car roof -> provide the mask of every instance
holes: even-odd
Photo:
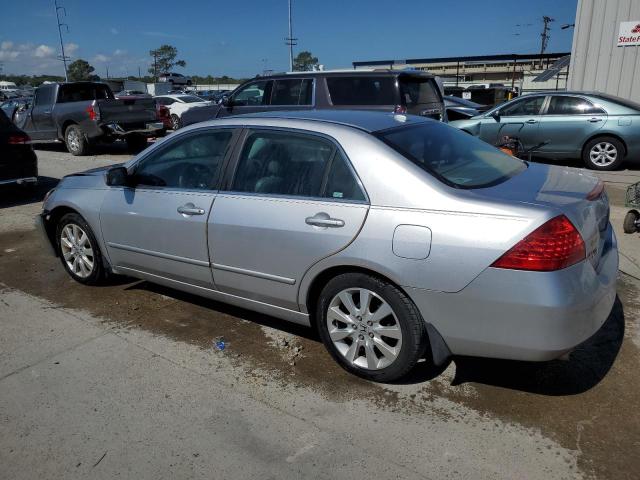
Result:
[[[383,75],[396,76],[417,76],[427,78],[435,78],[435,75],[428,72],[418,70],[406,69],[401,70],[395,69],[374,69],[370,70],[337,70],[301,71],[274,73],[275,74],[264,76],[258,76],[247,81],[282,78],[318,76],[331,77],[336,76],[340,77],[379,76]]]
[[[301,120],[337,124],[356,128],[370,133],[391,128],[409,124],[424,123],[432,122],[435,120],[413,115],[400,115],[389,112],[381,112],[362,110],[337,110],[324,109],[320,110],[290,111],[274,111],[239,115],[229,118],[241,120],[246,118],[257,119],[274,119]]]

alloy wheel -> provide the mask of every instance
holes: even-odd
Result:
[[[402,331],[397,317],[390,305],[381,297],[372,291],[364,288],[349,288],[338,293],[329,304],[326,319],[329,335],[334,346],[347,361],[354,366],[369,370],[378,370],[388,367],[398,358],[402,345]]]
[[[60,235],[60,243],[61,253],[67,266],[72,273],[78,277],[83,279],[90,276],[94,268],[94,252],[88,235],[81,227],[75,224],[71,223],[64,226]]]
[[[599,142],[594,145],[591,149],[589,153],[590,159],[593,164],[601,167],[605,167],[611,165],[617,160],[618,156],[618,151],[616,147],[612,144],[608,142]]]
[[[71,150],[76,151],[80,148],[80,140],[78,132],[75,128],[71,128],[73,129],[70,129],[67,135],[67,144]]]

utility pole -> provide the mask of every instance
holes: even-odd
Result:
[[[550,36],[548,32],[550,31],[549,23],[555,21],[554,19],[548,16],[543,16],[543,21],[544,25],[543,30],[541,34],[541,47],[540,56],[541,54],[540,63],[540,68],[543,68],[543,61],[542,56],[545,52],[547,47]]]
[[[66,17],[66,8],[58,6],[57,0],[54,0],[55,11],[56,15],[61,49],[61,59],[63,62],[65,74],[65,81],[68,82],[67,65],[67,58],[65,55],[64,46],[62,36],[62,26],[65,26],[68,34],[69,28],[66,23],[61,23],[60,18],[60,11],[61,9]]]
[[[141,80],[142,78],[141,73],[141,69],[139,65],[138,68],[138,74],[139,72],[138,79]]]
[[[156,83],[158,82],[157,73],[157,53],[155,50],[153,54],[154,58],[154,82]]]
[[[289,34],[287,38],[285,38],[285,45],[289,45],[289,71],[293,71],[293,46],[297,44],[297,38],[293,38],[292,27],[292,0],[288,0],[288,18]]]

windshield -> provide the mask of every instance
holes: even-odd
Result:
[[[196,96],[190,95],[185,95],[187,96],[183,96],[179,97],[179,100],[185,103],[189,103],[204,102],[205,100]]]
[[[407,108],[407,112],[417,114],[426,107],[440,108],[441,104],[441,100],[436,88],[435,82],[429,79],[424,79],[408,77],[400,77],[399,83],[400,85],[400,90],[404,104]]]
[[[446,184],[461,188],[476,188],[492,186],[502,182],[526,169],[526,163],[503,153],[498,149],[474,137],[459,130],[441,123],[431,122],[416,125],[397,127],[374,134],[408,159]]]

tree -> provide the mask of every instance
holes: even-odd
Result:
[[[156,49],[149,52],[149,53],[152,58],[152,63],[149,72],[154,76],[152,77],[157,78],[159,74],[168,73],[176,66],[185,67],[187,63],[183,60],[176,60],[178,53],[177,47],[165,44]]]
[[[307,51],[302,51],[294,58],[293,69],[295,71],[307,71],[311,70],[318,65],[318,58],[312,56],[311,52]]]
[[[96,78],[96,76],[92,74],[95,70],[88,62],[82,59],[78,59],[71,63],[68,67],[68,77],[70,81],[75,81],[92,80]]]

